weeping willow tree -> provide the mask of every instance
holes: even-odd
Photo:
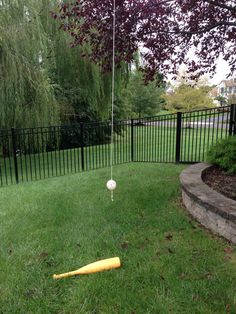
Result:
[[[57,103],[54,94],[47,65],[42,65],[42,55],[47,54],[50,46],[49,40],[44,30],[42,22],[39,13],[42,7],[41,1],[21,0],[0,0],[0,104],[1,108],[0,113],[0,128],[14,127],[25,127],[36,126],[42,124],[53,124],[59,121],[59,113]]]
[[[107,119],[110,113],[110,103],[111,75],[102,73],[100,67],[86,60],[82,55],[88,47],[82,47],[70,48],[68,35],[59,30],[59,24],[51,18],[50,11],[57,9],[58,0],[0,0],[0,124],[0,128],[17,127],[31,127],[41,125],[52,125],[61,122],[101,119]],[[117,96],[127,80],[128,67],[125,65],[117,71]],[[120,103],[120,107],[124,104]]]
[[[56,55],[54,57],[55,67],[52,74],[55,85],[55,93],[61,109],[61,116],[62,120],[77,121],[86,120],[102,120],[107,119],[110,113],[111,79],[111,73],[106,74],[102,72],[99,66],[88,61],[81,56],[88,47],[83,47],[69,48],[69,37],[64,33],[59,33],[58,37],[59,37],[58,41],[54,42]],[[124,80],[122,73],[123,69],[119,69],[119,78],[117,81],[117,90],[119,93]]]
[[[61,116],[63,120],[74,115],[75,120],[95,120],[106,119],[110,116],[111,90],[111,73],[104,73],[99,65],[95,64],[83,57],[90,48],[87,46],[70,48],[70,44],[71,38],[63,31],[58,29],[60,24],[51,17],[47,12],[58,10],[58,1],[53,1],[43,0],[44,15],[43,13],[45,30],[47,31],[53,46],[51,53],[48,57],[53,61],[54,65],[52,78],[55,83],[55,91],[57,99],[60,105],[62,115]],[[116,81],[116,85],[117,97],[127,83],[129,70],[128,65],[124,64],[117,70]],[[117,110],[118,115],[123,111]],[[124,106],[123,102],[120,107]]]

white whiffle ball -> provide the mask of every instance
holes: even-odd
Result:
[[[106,184],[108,190],[112,191],[116,189],[116,181],[113,180],[109,180]]]

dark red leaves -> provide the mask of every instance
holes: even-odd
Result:
[[[151,80],[157,71],[165,74],[170,73],[176,73],[178,66],[182,63],[188,64],[189,71],[194,71],[198,74],[215,71],[215,67],[219,54],[223,52],[223,57],[229,61],[233,71],[236,61],[236,9],[232,5],[230,0],[219,1],[215,5],[213,1],[197,0],[145,0],[116,0],[116,60],[117,66],[123,61],[130,63],[134,61],[136,53],[139,47],[143,47],[144,68],[146,73],[146,79]],[[61,21],[63,29],[72,36],[72,46],[88,44],[92,47],[90,58],[95,62],[102,64],[104,69],[109,70],[111,65],[112,49],[112,36],[113,0],[85,0],[81,1],[75,1],[70,4],[61,3],[59,14],[52,13],[52,17]],[[198,61],[194,62],[188,55],[194,45]]]

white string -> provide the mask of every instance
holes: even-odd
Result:
[[[117,1],[113,0],[113,42],[112,61],[112,90],[111,95],[112,93],[111,106],[111,138],[110,157],[110,161],[111,177],[111,181],[113,178],[113,172],[114,152],[114,107],[115,87],[115,44],[116,24],[116,2]],[[111,191],[111,199],[113,202],[113,191]]]

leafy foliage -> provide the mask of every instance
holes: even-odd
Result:
[[[220,106],[224,106],[227,105],[227,101],[226,97],[220,95],[216,97],[215,96],[215,100],[217,100],[220,104]]]
[[[48,67],[41,64],[41,56],[47,54],[50,47],[50,43],[44,31],[43,25],[38,14],[41,8],[41,1],[37,2],[30,0],[22,1],[18,0],[14,1],[7,0],[0,3],[0,27],[1,31],[0,40],[0,100],[1,104],[0,119],[0,128],[16,126],[17,127],[26,126],[34,126],[43,123],[50,125],[57,122],[59,117],[57,104],[55,99],[51,80],[48,71]]]
[[[130,76],[130,81],[127,88],[127,102],[130,106],[130,108],[133,114],[138,114],[139,117],[146,115],[152,115],[157,113],[160,109],[164,102],[163,98],[161,96],[164,91],[164,85],[161,81],[161,78],[159,78],[159,82],[157,80],[146,84],[144,82],[142,72],[136,71]],[[157,87],[158,82],[162,84]]]
[[[30,127],[42,125],[51,125],[59,123],[107,119],[110,113],[110,101],[111,79],[110,73],[104,73],[99,65],[92,63],[82,56],[90,50],[88,45],[71,49],[68,36],[63,32],[58,30],[59,24],[52,19],[49,12],[58,8],[58,0],[24,0],[5,0],[0,2],[0,100],[1,104],[0,119],[0,128],[19,127]],[[124,62],[116,72],[116,92],[118,98],[128,78],[128,67]],[[116,112],[122,116],[124,109],[119,107],[124,104],[120,102]]]
[[[208,153],[208,161],[213,164],[218,166],[229,173],[232,174],[236,173],[236,136],[231,136],[219,142],[212,146]]]
[[[162,96],[166,102],[166,109],[173,111],[189,111],[193,109],[203,109],[208,108],[214,106],[212,98],[208,95],[211,88],[204,79],[196,82],[192,81],[188,78],[180,76],[179,81],[179,85],[173,89],[173,92],[168,93]]]
[[[179,64],[187,63],[189,71],[195,71],[196,75],[215,71],[218,58],[221,53],[224,59],[230,63],[232,73],[235,69],[236,65],[236,8],[231,0],[157,0],[136,0],[129,1],[117,0],[116,5],[117,18],[116,61],[119,65],[123,60],[127,62],[133,61],[135,53],[141,43],[144,48],[145,68],[148,79],[153,78],[156,73],[166,73],[171,72],[175,74]],[[71,2],[62,1],[59,14],[53,13],[54,18],[61,20],[61,27],[71,35],[73,46],[90,43],[92,49],[90,55],[92,60],[103,64],[106,69],[110,67],[112,48],[112,29],[113,1],[107,0],[79,0]],[[198,58],[198,63],[187,53],[195,46],[195,53]]]

